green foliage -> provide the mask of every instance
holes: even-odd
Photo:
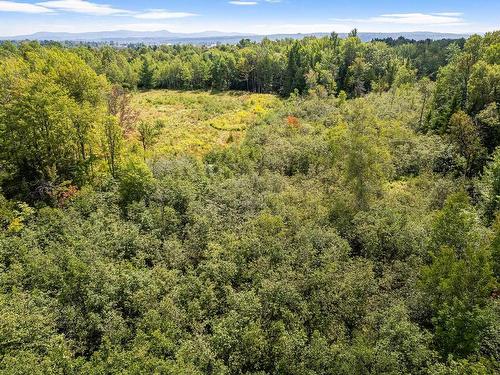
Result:
[[[129,162],[120,169],[119,174],[119,191],[122,202],[126,205],[133,202],[145,199],[148,200],[151,193],[152,193],[154,182],[152,173],[148,167],[144,163]]]
[[[158,120],[153,124],[143,121],[140,122],[137,127],[137,131],[139,134],[139,140],[143,147],[144,154],[144,158],[146,157],[146,153],[151,146],[155,144],[164,126],[163,122],[160,120]]]
[[[377,136],[377,129],[378,125],[375,118],[370,110],[360,111],[356,108],[348,124],[343,124],[334,129],[332,140],[333,156],[344,170],[346,182],[353,193],[359,209],[363,210],[367,208],[373,196],[380,192],[381,186],[388,175],[388,161],[390,157],[388,151]]]
[[[92,150],[95,145],[95,125],[102,113],[102,91],[107,86],[93,71],[71,52],[48,49],[28,53],[25,59],[11,57],[0,61],[3,78],[0,78],[3,104],[0,108],[0,129],[2,141],[1,158],[6,167],[9,189],[17,185],[15,190],[6,190],[9,194],[30,193],[43,197],[46,190],[50,190],[52,185],[68,180],[83,182],[88,178],[88,162],[93,157]]]
[[[109,172],[112,177],[116,177],[123,146],[123,129],[120,127],[116,118],[111,116],[104,117],[101,139],[101,148],[108,166]]]
[[[344,41],[335,34],[322,38],[241,43],[210,48],[187,46],[85,47],[40,46],[37,42],[0,45],[0,368],[1,374],[302,374],[498,374],[500,350],[498,287],[500,249],[499,176],[497,78],[498,32],[472,37],[466,42],[441,41],[420,43],[403,40],[362,43],[354,30]],[[211,91],[132,91],[136,86]],[[265,93],[276,93],[290,97],[285,99]]]
[[[459,152],[465,160],[465,173],[469,175],[473,174],[474,170],[479,170],[478,165],[481,165],[481,160],[485,153],[485,151],[480,138],[479,132],[472,120],[464,111],[458,111],[450,118],[449,131],[451,140],[456,146]]]
[[[474,138],[478,138],[482,134],[482,143],[486,145],[491,152],[498,144],[498,138],[487,123],[495,122],[496,115],[486,115],[485,111],[498,101],[499,81],[498,61],[491,60],[489,53],[500,44],[499,32],[495,31],[482,37],[475,35],[468,40],[463,51],[454,49],[451,54],[449,64],[439,69],[431,111],[429,117],[429,126],[441,132],[446,132],[450,126],[459,122],[472,122],[463,120],[449,120],[458,112],[463,119],[464,115],[463,111],[474,119],[480,120]],[[494,120],[486,120],[485,116]]]
[[[464,194],[459,194],[449,198],[444,207],[435,220],[431,246],[436,249],[433,253],[432,264],[423,270],[423,289],[428,298],[433,314],[432,322],[436,330],[435,339],[438,346],[444,355],[453,354],[464,357],[479,351],[482,338],[486,329],[491,322],[489,318],[490,308],[488,300],[495,287],[495,280],[493,276],[490,250],[482,238],[476,215]]]
[[[266,39],[259,43],[243,40],[235,46],[199,47],[189,45],[175,46],[150,46],[138,45],[117,49],[107,46],[96,48],[80,46],[74,48],[76,53],[99,74],[103,74],[113,83],[129,88],[139,87],[145,89],[153,88],[184,89],[243,90],[260,93],[273,93],[288,96],[296,91],[307,94],[310,90],[321,95],[332,95],[344,90],[350,97],[362,95],[371,91],[381,92],[389,90],[391,86],[414,80],[414,76],[435,78],[440,67],[446,65],[447,48],[453,41],[448,40],[419,42],[404,39],[377,41],[362,43],[355,32],[345,39],[334,36],[319,38],[306,37],[300,40],[283,40],[273,41]],[[493,47],[485,50],[490,61],[496,54]],[[12,47],[6,46],[3,50],[10,55]],[[456,48],[463,47],[464,41],[457,41]]]
[[[492,160],[486,166],[481,180],[479,185],[482,201],[482,207],[486,217],[490,222],[499,210],[500,184],[500,149],[497,148],[492,156]]]
[[[141,69],[139,73],[139,76],[138,87],[145,89],[150,89],[153,87],[154,71],[152,65],[150,61],[146,56],[143,60]]]

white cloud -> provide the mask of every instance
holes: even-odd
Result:
[[[52,13],[52,10],[38,5],[26,3],[22,3],[9,1],[0,1],[0,12],[6,12],[29,13],[33,14],[44,13]]]
[[[125,9],[116,8],[110,5],[94,3],[86,0],[48,0],[33,4],[8,1],[0,1],[0,12],[34,13],[32,14],[50,13],[55,14],[61,12],[75,13],[98,16],[128,16],[140,19],[150,19],[154,20],[167,19],[175,19],[196,16],[196,14],[187,12],[175,12],[162,9],[153,9],[142,11],[133,11]]]
[[[403,13],[399,14],[387,14],[376,17],[371,20],[375,22],[385,23],[408,24],[433,25],[437,24],[441,25],[446,24],[458,24],[463,22],[462,18],[456,16],[442,15],[431,14],[415,13]]]
[[[454,17],[454,16],[458,17],[463,15],[463,13],[457,12],[441,12],[437,13],[432,13],[433,15],[446,16]]]
[[[168,19],[183,18],[197,16],[197,14],[186,12],[173,12],[163,9],[152,9],[143,13],[139,13],[133,16],[139,19],[151,19],[153,20]]]
[[[46,1],[37,3],[37,5],[43,7],[58,11],[62,11],[76,13],[94,15],[99,16],[120,15],[124,15],[134,13],[127,10],[115,8],[109,5],[105,4],[100,4],[94,3],[84,0],[53,0],[51,1]]]
[[[259,5],[259,1],[238,0],[237,0],[235,0],[227,2],[232,5],[243,6],[254,6]],[[283,1],[281,0],[263,0],[264,2],[269,3],[280,3]]]
[[[258,2],[254,1],[229,1],[229,4],[240,6],[253,6],[258,5]]]
[[[453,26],[464,25],[466,24],[461,16],[463,14],[456,12],[444,12],[442,13],[433,13],[429,14],[421,13],[403,13],[383,14],[378,16],[361,19],[342,19],[336,18],[331,20],[338,22],[347,23],[368,24],[372,25],[381,24],[416,25],[421,26],[431,26],[435,25],[444,26]]]

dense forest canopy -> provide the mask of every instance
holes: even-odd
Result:
[[[248,40],[212,48],[189,46],[137,46],[126,48],[48,45],[31,42],[0,44],[0,373],[5,374],[347,374],[496,374],[500,372],[500,213],[500,31],[457,41],[380,40],[363,44],[354,31],[345,40],[336,36],[255,43]],[[202,132],[204,124],[211,134],[195,134],[186,147],[177,147],[191,131]]]
[[[149,46],[137,44],[124,48],[95,44],[76,44],[73,49],[82,59],[99,73],[106,75],[110,82],[131,88],[207,89],[222,90],[228,89],[275,93],[287,96],[296,89],[301,92],[307,89],[306,74],[317,75],[316,81],[332,91],[344,90],[349,93],[353,93],[348,81],[360,80],[355,73],[362,76],[365,89],[371,89],[373,84],[380,90],[388,89],[394,78],[395,70],[404,65],[417,69],[418,77],[435,77],[439,68],[447,63],[450,52],[447,47],[463,48],[465,39],[426,40],[418,41],[403,38],[375,40],[371,43],[362,43],[354,31],[348,39],[343,39],[334,33],[329,37],[320,38],[308,37],[301,40],[290,39],[274,41],[265,38],[260,44],[244,38],[236,45],[222,45],[215,47],[184,45],[171,45]],[[63,46],[53,42],[43,42],[44,46]],[[355,58],[359,58],[356,64],[363,65],[363,70],[353,65]]]

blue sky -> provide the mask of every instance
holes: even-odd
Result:
[[[398,0],[233,0],[121,0],[20,0],[0,1],[0,35],[7,36],[32,33],[39,31],[80,32],[117,30],[122,29],[142,31],[165,30],[176,32],[197,32],[211,30],[259,34],[313,32],[345,32],[355,27],[362,31],[432,31],[461,33],[466,32],[481,32],[500,29],[500,0],[418,0],[408,1]]]

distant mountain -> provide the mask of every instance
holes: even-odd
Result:
[[[208,45],[220,43],[234,44],[245,38],[258,42],[265,38],[273,39],[273,40],[286,38],[299,39],[309,36],[324,36],[329,34],[327,33],[295,34],[278,34],[264,35],[246,34],[231,32],[208,31],[196,33],[174,33],[166,30],[160,31],[140,31],[118,30],[116,31],[108,31],[77,33],[41,32],[29,35],[23,35],[11,37],[0,37],[0,40],[22,41],[27,40],[69,42],[85,42],[127,44],[135,43],[156,44],[189,44]],[[434,33],[436,32],[401,32],[391,33],[363,32],[358,34],[363,41],[367,41],[392,37],[396,39],[401,36],[410,39],[420,40],[431,39],[456,39],[468,37],[468,34]],[[341,32],[340,37],[345,37],[348,35]]]
[[[233,33],[227,33],[215,31],[208,31],[196,33],[174,33],[166,30],[158,31],[141,31],[117,30],[115,31],[106,31],[79,33],[51,32],[40,32],[28,35],[23,35],[11,37],[0,37],[3,40],[12,40],[16,41],[25,40],[36,40],[65,41],[120,41],[126,39],[158,39],[173,40],[181,38],[211,38],[233,36],[243,36],[247,34]]]

